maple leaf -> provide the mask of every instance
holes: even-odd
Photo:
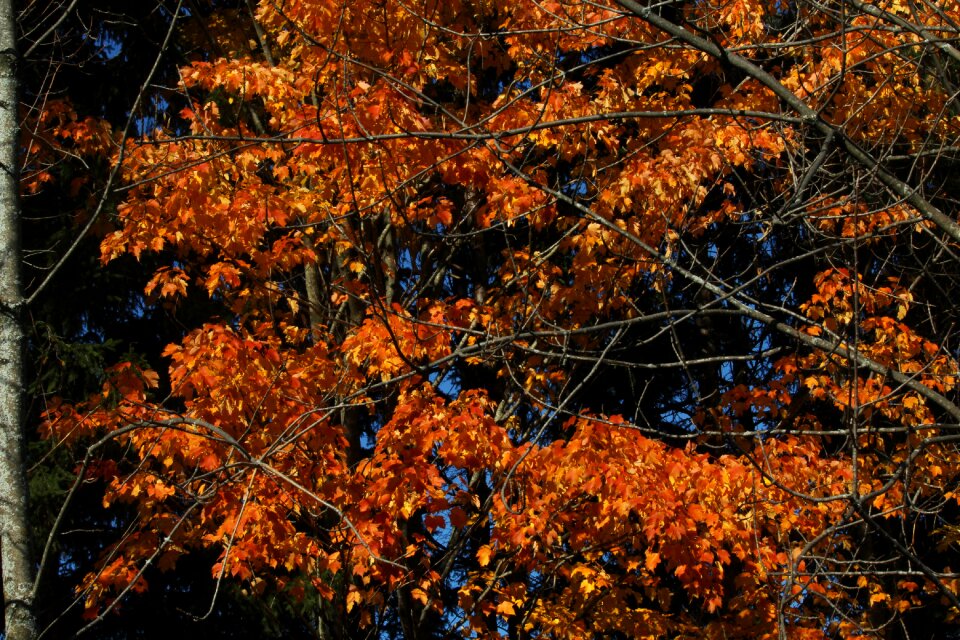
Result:
[[[490,560],[493,555],[493,550],[487,545],[482,545],[478,550],[476,555],[480,566],[486,566],[489,564]]]

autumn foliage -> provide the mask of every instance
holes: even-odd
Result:
[[[127,508],[136,518],[77,588],[90,620],[123,607],[124,598],[149,597],[149,574],[173,570],[185,553],[214,550],[211,579],[241,584],[248,594],[314,602],[321,637],[515,637],[744,638],[901,637],[958,614],[958,370],[953,300],[957,292],[956,168],[959,5],[954,2],[795,3],[725,0],[662,4],[563,2],[300,0],[258,3],[252,16],[217,7],[183,16],[180,37],[194,46],[193,61],[180,70],[183,111],[121,142],[59,104],[37,121],[37,154],[43,137],[119,162],[122,197],[100,243],[103,267],[133,258],[161,265],[143,281],[147,302],[178,314],[200,303],[216,310],[164,350],[166,371],[126,361],[110,368],[100,394],[48,403],[41,432],[81,453],[77,477],[103,486],[103,508]],[[40,171],[24,184],[26,192],[44,189]]]

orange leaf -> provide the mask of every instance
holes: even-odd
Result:
[[[478,550],[476,555],[480,566],[486,566],[488,565],[493,554],[493,551],[490,546],[486,545],[482,545]]]

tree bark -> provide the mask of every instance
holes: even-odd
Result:
[[[320,285],[319,265],[313,262],[304,265],[304,274],[309,323],[313,338],[316,339],[320,334],[323,322],[323,317],[321,311],[323,308],[323,298]],[[305,235],[303,239],[304,244],[308,249],[314,250],[312,243]]]
[[[20,248],[18,186],[18,157],[17,68],[15,11],[12,0],[0,0],[0,550],[4,603],[5,635],[6,640],[31,640],[36,637],[36,623],[32,608],[34,569],[29,549],[29,529],[27,519],[27,493],[23,425],[23,368],[24,334],[21,321],[23,302],[20,278]]]

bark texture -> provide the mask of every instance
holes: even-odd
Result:
[[[19,216],[17,154],[18,134],[15,13],[12,0],[0,0],[0,558],[2,562],[5,632],[6,640],[31,640],[36,637],[36,624],[32,609],[34,570],[30,555],[23,425],[23,364],[24,336],[21,322],[22,296],[20,276]]]

